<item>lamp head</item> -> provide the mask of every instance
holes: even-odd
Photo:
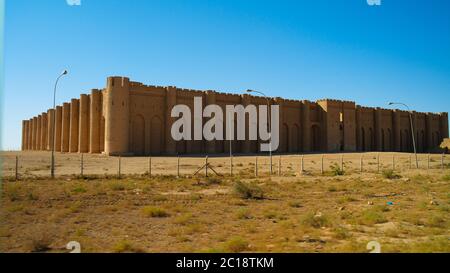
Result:
[[[245,91],[248,93],[253,93],[255,91],[253,90],[249,89]]]
[[[68,73],[67,69],[66,71],[65,69],[62,74],[63,75],[67,75]]]
[[[390,106],[395,104],[392,102],[389,103]]]

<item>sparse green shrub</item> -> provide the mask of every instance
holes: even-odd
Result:
[[[326,215],[310,213],[307,214],[301,219],[301,223],[306,226],[315,228],[330,227],[331,225],[331,223],[329,219]]]
[[[333,231],[334,231],[334,238],[342,240],[347,239],[351,236],[349,231],[345,227],[339,226],[340,227],[336,227]]]
[[[278,213],[274,210],[268,210],[264,212],[264,217],[268,219],[274,219],[278,217]]]
[[[18,185],[9,185],[6,190],[6,194],[7,196],[11,202],[18,201],[21,199],[20,196],[20,191],[21,187]]]
[[[337,187],[333,185],[331,186],[329,186],[328,189],[329,192],[336,192],[337,191]]]
[[[144,207],[142,210],[143,214],[148,217],[158,218],[162,218],[170,216],[169,215],[169,213],[163,209],[158,207],[147,206],[149,207]]]
[[[116,191],[124,191],[126,188],[124,184],[119,182],[114,182],[110,184],[110,186],[111,190]]]
[[[220,184],[222,183],[221,179],[220,179],[216,177],[209,177],[206,179],[206,183],[209,185],[215,185]]]
[[[249,249],[249,245],[247,241],[246,241],[240,237],[234,237],[225,243],[224,247],[227,252],[235,253],[239,253],[245,251]]]
[[[139,253],[143,252],[142,250],[134,246],[133,245],[130,241],[124,240],[118,242],[114,245],[113,250],[116,253]]]
[[[243,220],[250,219],[252,218],[249,211],[247,210],[249,209],[242,208],[237,211],[237,218]]]
[[[342,169],[341,168],[337,163],[335,163],[330,167],[333,175],[336,176],[341,176],[345,175],[345,171]]]
[[[35,194],[33,192],[29,192],[28,196],[28,200],[31,201],[35,201],[39,200],[39,197]]]
[[[397,174],[394,170],[390,169],[388,170],[384,170],[382,173],[382,174],[385,179],[389,179],[391,180],[396,179],[400,179],[401,177],[401,175]]]
[[[39,229],[31,233],[31,237],[29,238],[30,250],[32,252],[45,252],[51,250],[51,248],[52,238],[53,238],[48,230]]]
[[[263,190],[257,185],[253,183],[244,183],[240,181],[237,181],[234,185],[234,192],[240,197],[244,199],[263,199],[264,197]]]
[[[435,216],[430,217],[427,222],[427,226],[437,228],[446,228],[444,227],[448,226],[448,222],[443,217],[435,215]]]
[[[301,208],[302,206],[302,204],[298,201],[291,201],[287,204],[291,207],[294,208]]]
[[[87,192],[86,188],[81,185],[77,185],[76,187],[72,189],[72,192],[75,193],[85,193]]]
[[[174,219],[174,223],[180,225],[184,225],[191,224],[193,222],[193,218],[192,214],[188,213],[187,213],[179,216]]]
[[[369,209],[364,211],[359,219],[359,224],[367,225],[371,226],[377,224],[386,223],[387,221],[386,217],[383,215],[381,210],[376,208],[372,209]]]

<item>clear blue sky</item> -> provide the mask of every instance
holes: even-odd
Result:
[[[159,0],[82,0],[81,6],[68,6],[65,0],[7,0],[5,31],[5,86],[2,137],[2,149],[16,149],[20,147],[21,121],[51,108],[54,79],[66,67],[71,74],[61,82],[57,102],[62,103],[98,87],[104,87],[107,75],[120,75],[149,84],[174,85],[187,88],[208,89],[237,93],[250,88],[264,91],[269,95],[289,98],[316,100],[322,98],[353,100],[361,105],[386,107],[387,101],[401,101],[420,111],[448,112],[450,107],[450,0],[382,0],[382,5],[377,7],[367,5],[366,0],[265,1],[261,0],[187,0],[181,1]]]

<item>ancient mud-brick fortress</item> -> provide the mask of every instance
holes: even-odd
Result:
[[[182,89],[174,87],[148,86],[120,77],[109,77],[106,88],[92,91],[90,95],[83,95],[78,99],[72,99],[70,103],[66,103],[29,120],[23,121],[22,150],[51,150],[51,144],[55,136],[56,151],[67,153],[103,153],[107,155],[165,155],[188,154],[217,154],[229,152],[229,141],[174,141],[171,136],[171,127],[176,119],[171,117],[171,109],[178,104],[187,105],[193,109],[194,97],[202,96],[204,105],[215,104],[220,105],[225,113],[225,105],[266,105],[267,101],[261,97],[204,91]],[[410,152],[413,148],[410,128],[409,113],[405,111],[357,106],[354,102],[326,99],[315,102],[274,98],[272,104],[280,105],[280,144],[278,152],[284,153],[362,151],[395,151]],[[413,120],[419,153],[436,149],[445,137],[448,137],[448,113],[423,113],[413,112]],[[234,153],[258,153],[258,141],[232,141],[232,148]],[[53,115],[56,119],[56,128],[53,128]]]

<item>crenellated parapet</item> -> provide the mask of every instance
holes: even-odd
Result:
[[[270,104],[279,106],[280,120],[280,147],[278,152],[287,153],[359,151],[392,151],[407,152],[413,150],[411,137],[414,133],[419,152],[433,151],[444,138],[448,137],[448,113],[427,113],[358,105],[353,101],[332,99],[328,98],[315,101],[271,97],[267,98],[249,93],[242,94],[209,90],[195,90],[172,86],[150,85],[132,81],[128,77],[115,77],[107,78],[106,87],[92,90],[87,94],[83,94],[79,97],[22,122],[22,150],[50,150],[54,147],[56,152],[87,153],[103,153],[110,156],[125,155],[167,155],[208,153],[208,154],[229,152],[229,142],[221,140],[174,141],[171,137],[171,127],[177,119],[171,117],[171,110],[180,103],[192,108],[194,104],[194,97],[201,97],[203,106],[217,104],[223,109],[228,105],[266,105],[268,99]],[[254,153],[258,151],[258,141],[232,141],[232,148],[235,153]],[[413,133],[411,129],[411,120],[413,125]],[[208,121],[203,117],[202,122]]]

